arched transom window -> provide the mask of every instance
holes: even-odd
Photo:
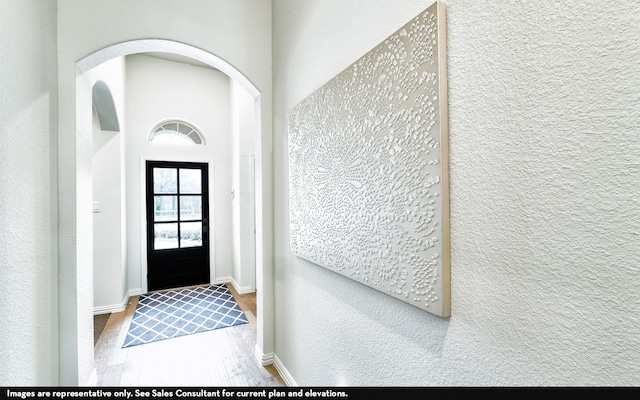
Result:
[[[184,145],[191,145],[193,144],[202,145],[206,144],[205,137],[201,131],[192,124],[181,120],[176,120],[174,119],[161,122],[154,127],[149,137],[149,141],[154,143]]]

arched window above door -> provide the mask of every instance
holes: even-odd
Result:
[[[153,128],[149,137],[149,141],[155,143],[178,145],[190,145],[194,144],[199,145],[206,145],[206,140],[204,134],[194,125],[188,122],[181,120],[173,119],[171,120],[166,120],[159,123]]]

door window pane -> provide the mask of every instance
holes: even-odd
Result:
[[[177,210],[177,196],[155,196],[154,221],[158,222],[163,221],[178,221]]]
[[[173,168],[153,168],[153,179],[154,193],[157,194],[173,193],[177,193],[177,169]]]
[[[180,220],[202,220],[202,201],[201,196],[181,196],[180,201]]]
[[[180,232],[180,248],[197,247],[202,247],[202,222],[189,222],[187,223],[181,223]]]
[[[171,223],[167,224],[154,224],[154,250],[167,249],[173,249],[178,248],[178,223]]]
[[[197,169],[180,169],[180,193],[185,194],[201,194],[201,183],[202,179],[201,174],[201,170]]]

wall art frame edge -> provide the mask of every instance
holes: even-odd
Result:
[[[445,2],[435,1],[419,14],[424,13],[434,6],[437,17],[437,66],[438,96],[439,100],[437,110],[438,121],[439,125],[441,160],[440,186],[441,190],[441,223],[440,228],[442,241],[441,246],[440,293],[442,299],[439,309],[425,310],[439,317],[448,318],[451,314],[451,253],[450,234],[449,151],[449,129],[448,96],[447,39],[446,41],[447,31]],[[311,263],[319,265],[348,278],[345,274],[323,265],[322,261],[308,255],[302,255],[294,250],[294,238],[290,236],[290,251],[295,255]],[[363,56],[351,64],[340,73],[326,83],[331,82],[341,74],[354,66]],[[289,119],[293,110],[317,92],[316,90],[290,110]],[[292,219],[292,205],[293,201],[290,190],[289,202],[290,224]],[[291,153],[290,160],[289,178],[291,186]],[[289,136],[289,145],[291,150],[291,136]],[[366,283],[375,290],[381,290]],[[401,30],[399,28],[394,34]]]

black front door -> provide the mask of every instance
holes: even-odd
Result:
[[[148,269],[148,291],[210,283],[209,249],[208,164],[198,163],[155,161],[147,161],[146,168],[147,239]]]

